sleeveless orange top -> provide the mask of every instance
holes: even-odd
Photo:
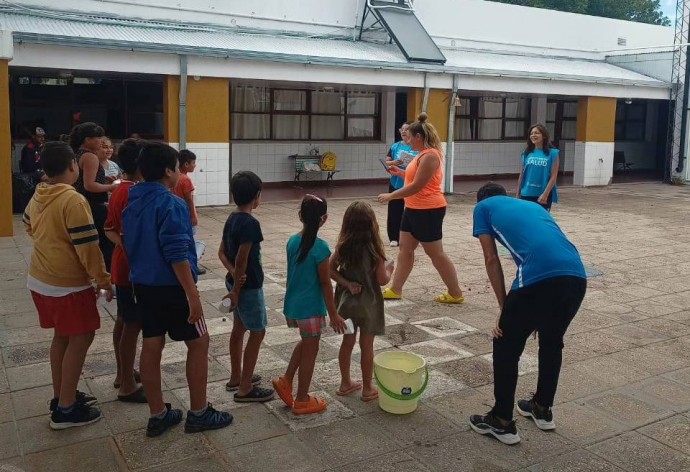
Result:
[[[409,197],[404,198],[406,208],[415,209],[434,209],[448,206],[442,191],[443,175],[443,156],[437,149],[425,149],[419,153],[411,163],[407,167],[405,171],[405,186],[410,185],[414,179],[422,157],[430,154],[439,160],[439,166],[431,178],[423,188],[417,193]]]

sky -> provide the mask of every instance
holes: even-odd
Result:
[[[668,18],[673,22],[675,19],[675,12],[677,0],[661,0],[661,3],[662,9]]]

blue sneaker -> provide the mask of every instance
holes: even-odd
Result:
[[[153,417],[149,418],[146,434],[147,437],[156,437],[161,435],[168,429],[180,423],[182,419],[182,411],[179,409],[172,409],[170,403],[165,403],[166,409],[166,415],[162,418],[157,418]]]
[[[230,425],[233,420],[233,416],[229,413],[215,410],[209,402],[206,411],[200,415],[196,415],[190,411],[188,412],[185,425],[185,433],[195,433],[204,431],[224,428]]]

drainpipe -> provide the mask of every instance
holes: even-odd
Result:
[[[181,150],[186,149],[186,142],[187,126],[186,111],[188,70],[188,63],[186,55],[180,55],[180,81],[179,104],[179,149]]]
[[[445,177],[444,182],[444,194],[452,194],[454,191],[454,126],[456,109],[455,111],[455,99],[457,92],[457,75],[453,75],[452,85],[452,89],[450,97],[447,145],[445,160],[445,164],[444,173]]]
[[[690,45],[686,49],[686,62],[685,79],[683,85],[684,89],[682,115],[680,133],[681,133],[680,140],[680,144],[678,161],[678,165],[675,171],[680,174],[684,171],[684,166],[688,151],[687,149],[688,121],[689,90],[690,82],[690,64],[687,63],[687,58],[690,58]]]
[[[429,88],[427,84],[427,77],[428,75],[426,71],[424,74],[424,89],[423,100],[421,110],[422,112],[426,112],[428,102],[429,92]]]

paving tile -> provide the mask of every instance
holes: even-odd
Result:
[[[477,357],[457,360],[437,365],[436,368],[451,377],[462,382],[471,387],[476,387],[488,384],[493,382],[493,372],[492,365],[484,359]]]
[[[530,472],[624,472],[622,469],[587,451],[583,450],[577,450],[548,459],[541,463],[532,466],[527,469]]]
[[[250,403],[236,403],[233,398],[234,392],[228,392],[226,389],[227,378],[220,381],[207,384],[207,401],[213,404],[214,408],[221,410],[232,410],[240,408],[247,407]],[[189,390],[186,386],[170,391],[180,402],[184,410],[190,409]]]
[[[446,341],[454,344],[473,354],[478,355],[485,354],[493,351],[493,338],[491,334],[486,332],[474,332],[467,335],[450,337],[443,339]]]
[[[157,438],[146,438],[144,429],[136,430],[113,435],[128,467],[132,470],[138,470],[150,467],[180,462],[189,458],[209,455],[215,451],[204,434],[185,434],[183,422]]]
[[[187,385],[186,370],[186,361],[170,364],[165,364],[161,366],[162,377],[165,383],[169,388],[174,389],[188,386]],[[209,358],[208,365],[208,382],[211,383],[225,379],[226,381],[229,379],[230,373],[226,367],[213,358]]]
[[[427,341],[435,338],[434,336],[408,323],[387,327],[385,336],[390,343],[395,346],[399,346]]]
[[[681,384],[662,377],[654,377],[641,382],[631,384],[625,387],[625,390],[634,396],[638,396],[656,405],[671,409],[678,412],[682,412],[690,410],[690,386],[685,386]]]
[[[392,348],[394,346],[387,340],[381,336],[376,336],[374,339],[374,351],[379,351]],[[338,335],[336,336],[322,337],[321,342],[334,348],[339,350],[342,343],[342,336]],[[359,356],[361,353],[360,345],[358,340],[353,349],[353,356]]]
[[[6,373],[9,385],[13,391],[26,389],[39,386],[52,385],[52,380],[50,364],[48,361],[43,363],[7,368]]]
[[[110,436],[111,432],[108,427],[107,422],[102,419],[95,423],[84,427],[75,428],[59,431],[54,431],[49,428],[49,416],[47,415],[24,419],[17,421],[17,426],[19,434],[19,438],[23,453],[27,454],[70,445],[93,439],[102,438]]]
[[[283,325],[281,326],[277,326],[267,330],[263,343],[268,346],[275,346],[288,343],[292,343],[299,340],[299,333],[297,329]]]
[[[11,393],[6,393],[4,394],[0,394],[0,424],[10,422],[14,420],[15,414],[12,405]]]
[[[323,471],[329,469],[324,462],[325,458],[320,454],[315,454],[313,444],[301,441],[293,435],[285,435],[268,439],[264,441],[252,443],[234,448],[227,452],[228,459],[237,470],[250,472],[259,471],[269,471],[314,472]]]
[[[554,420],[557,425],[557,433],[571,441],[583,445],[591,444],[614,436],[626,430],[626,426],[612,418],[605,417],[594,410],[586,407],[577,402],[570,402],[557,405],[553,408]]]
[[[234,472],[238,470],[230,464],[229,460],[222,457],[222,454],[218,453],[217,454],[200,457],[196,457],[178,462],[148,469],[146,471],[167,472],[173,470],[176,472]]]
[[[422,400],[422,407],[430,408],[456,424],[469,431],[469,417],[474,414],[484,414],[492,408],[494,403],[493,393],[480,391],[471,388],[467,388],[462,390],[449,393],[435,397]]]
[[[630,366],[610,355],[592,358],[578,363],[572,364],[580,370],[588,373],[610,386],[619,386],[644,379],[650,376],[649,373],[636,367]]]
[[[528,373],[538,372],[538,358],[532,355],[523,353],[520,358],[518,366],[518,375],[522,376]],[[480,356],[483,359],[489,363],[493,368],[493,354],[492,353]]]
[[[672,411],[618,390],[614,390],[594,396],[584,400],[584,404],[607,415],[611,418],[622,423],[631,428],[636,428],[671,415]]]
[[[412,322],[411,324],[434,336],[439,338],[470,333],[476,331],[476,328],[449,317],[442,317],[428,320]]]
[[[381,411],[365,416],[366,420],[378,426],[385,434],[386,438],[393,440],[400,446],[405,447],[430,443],[463,430],[456,424],[450,421],[432,409],[420,405],[414,412],[404,415],[396,415]]]
[[[292,413],[291,408],[287,406],[279,399],[266,403],[267,408],[284,424],[293,432],[301,431],[333,424],[347,419],[354,418],[355,414],[347,407],[327,393],[323,391],[316,391],[309,394],[324,400],[328,406],[326,410],[318,414],[306,415],[296,415]]]
[[[0,442],[0,460],[7,459],[20,455],[21,452],[19,444],[19,440],[14,422],[9,422],[0,424],[0,438],[3,438]],[[2,470],[1,466],[0,470]]]
[[[589,447],[588,450],[598,455],[608,461],[627,470],[638,472],[677,471],[690,470],[690,457],[636,432],[630,432]]]
[[[208,431],[204,433],[215,448],[219,450],[228,450],[235,447],[246,444],[265,440],[274,437],[287,434],[291,431],[281,420],[262,404],[253,404],[248,407],[237,411],[233,411],[234,418],[231,427],[213,431]]]
[[[75,444],[50,450],[27,455],[25,460],[28,470],[37,470],[54,471],[67,470],[77,472],[89,472],[94,471],[113,472],[121,470],[117,448],[112,438],[103,438]]]
[[[427,472],[431,470],[408,454],[398,451],[391,453],[385,454],[381,456],[334,469],[335,472]]]
[[[435,339],[418,343],[402,345],[399,349],[417,354],[424,358],[428,365],[434,365],[471,357],[473,357],[472,353],[466,351],[452,344],[440,339]]]
[[[17,456],[12,458],[6,459],[0,459],[0,469],[4,472],[24,472],[28,470],[23,457],[21,456]]]
[[[687,454],[690,450],[690,418],[682,415],[679,415],[660,421],[639,429],[638,432],[643,434],[657,441],[675,449],[680,452]]]
[[[299,439],[312,448],[313,452],[321,457],[330,466],[340,466],[378,456],[398,449],[395,443],[377,426],[362,417],[338,422],[327,427],[313,428],[307,429],[296,434]]]

